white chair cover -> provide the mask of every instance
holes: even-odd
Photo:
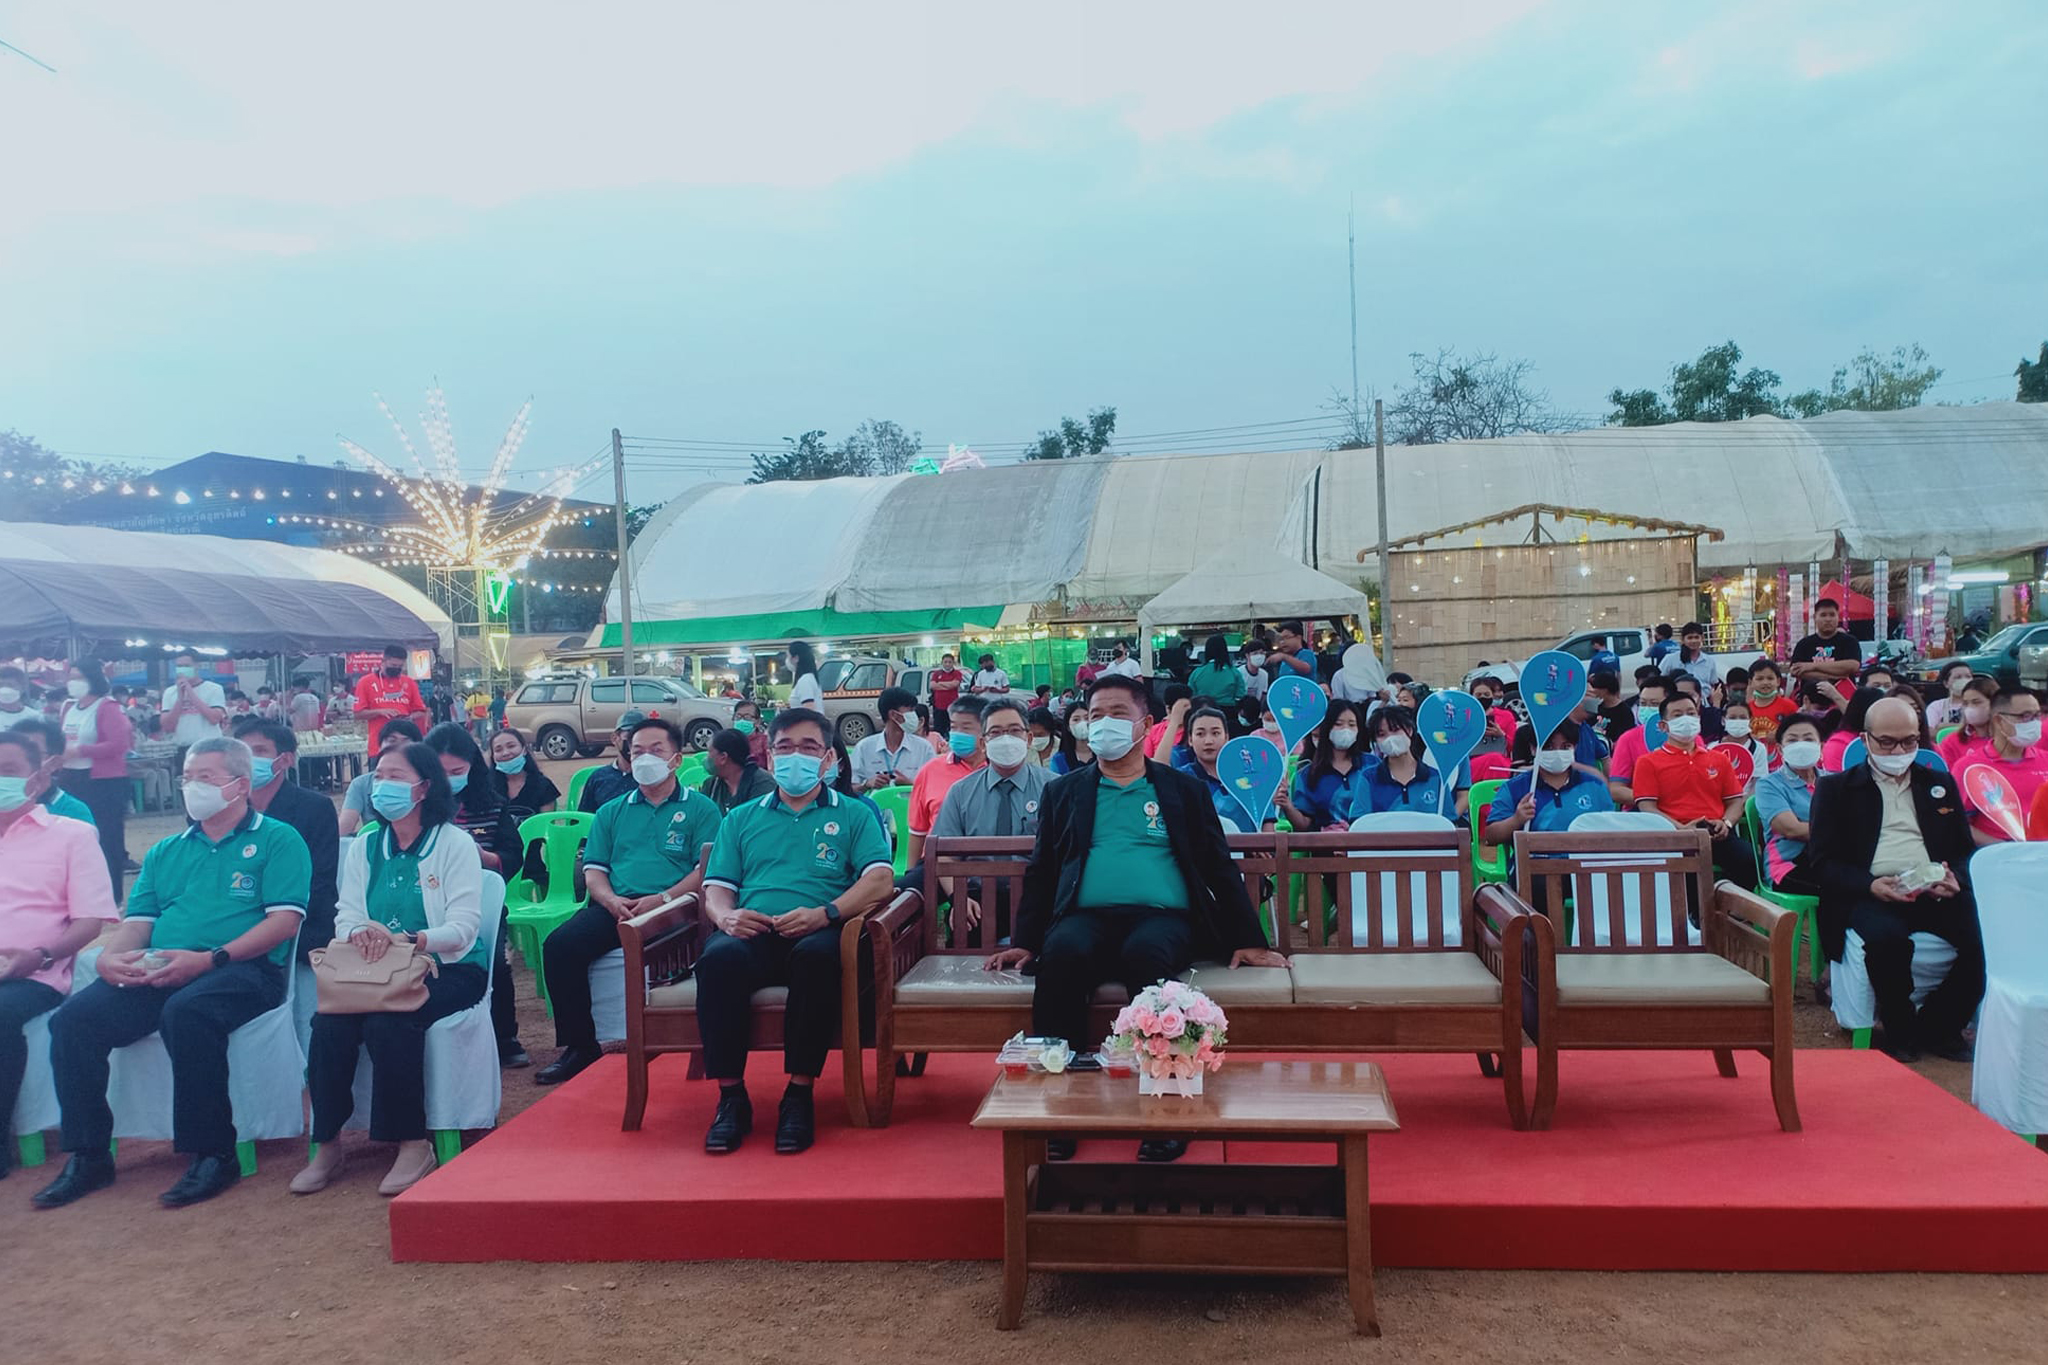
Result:
[[[1570,825],[1571,832],[1659,833],[1673,830],[1673,822],[1655,812],[1589,812],[1576,817]],[[1597,875],[1591,879],[1591,905],[1577,908],[1573,918],[1574,946],[1583,945],[1583,937],[1590,924],[1595,946],[1607,946],[1611,938],[1607,880]],[[1628,945],[1639,946],[1640,896],[1637,882],[1631,877],[1622,881],[1623,921],[1629,932]],[[1655,883],[1657,940],[1659,946],[1672,946],[1670,883],[1660,879]],[[1639,866],[1656,855],[1629,854],[1616,856],[1616,863]],[[1696,945],[1702,941],[1699,929],[1687,922],[1687,942]]]
[[[1441,873],[1410,872],[1411,930],[1415,944],[1428,944],[1428,914],[1429,880],[1433,874],[1440,882],[1446,945],[1461,946],[1462,908],[1459,904],[1459,862],[1470,854],[1462,849],[1455,856],[1445,855],[1447,870]],[[1369,940],[1367,915],[1372,903],[1367,877],[1377,876],[1383,940],[1389,944],[1399,943],[1399,905],[1397,897],[1397,873],[1352,873],[1353,941],[1362,944]],[[1355,832],[1378,833],[1428,832],[1438,833],[1455,829],[1453,822],[1442,815],[1418,812],[1380,812],[1357,817],[1349,827]],[[1438,856],[1438,850],[1402,850],[1403,856]]]
[[[237,1140],[252,1141],[303,1136],[306,1129],[304,1098],[305,1055],[294,1024],[298,973],[286,971],[287,999],[230,1034],[228,1049],[229,1089]],[[154,1033],[111,1054],[108,1094],[115,1138],[166,1140],[172,1138],[172,1070],[168,1053],[159,1035]],[[90,972],[98,951],[92,948],[80,954],[77,971]]]
[[[1840,1027],[1851,1030],[1875,1028],[1877,1022],[1875,995],[1867,974],[1864,940],[1856,930],[1850,928],[1846,935],[1843,959],[1831,967],[1829,976],[1833,1012]],[[1913,946],[1912,969],[1912,999],[1916,1007],[1943,980],[1955,960],[1955,950],[1947,941],[1927,932],[1910,935]]]
[[[58,1126],[61,1120],[50,1057],[49,1021],[54,1008],[29,1020],[23,1030],[27,1059],[24,1075],[12,1115],[11,1133],[17,1136],[40,1133]]]
[[[588,973],[592,1002],[592,1014],[599,1042],[622,1041],[626,1035],[625,987],[625,961],[623,949],[616,949],[593,962]]]
[[[2040,935],[2041,911],[2040,888],[2048,882],[2048,843],[2000,843],[1978,850],[1970,865],[1987,960],[1987,987],[1978,1022],[1972,1101],[1978,1109],[2010,1131],[2036,1135],[2048,1132],[2048,944]]]
[[[427,1029],[424,1067],[426,1117],[429,1130],[478,1130],[495,1128],[502,1100],[502,1079],[496,1037],[491,1014],[491,981],[506,886],[498,872],[483,872],[480,938],[485,947],[486,991],[476,1005],[435,1022]],[[353,1091],[354,1109],[346,1127],[360,1131],[369,1129],[373,1066],[366,1046],[359,1051]]]

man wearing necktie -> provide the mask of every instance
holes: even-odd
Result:
[[[1028,714],[1023,704],[1006,696],[990,702],[983,716],[987,765],[953,785],[934,819],[931,838],[1036,837],[1042,793],[1053,778],[1048,769],[1029,762]],[[952,928],[955,940],[961,942],[979,921],[982,912],[979,879],[970,879],[964,888],[956,888],[950,878],[941,883],[953,900]],[[996,910],[1000,917],[1007,908],[999,905]]]

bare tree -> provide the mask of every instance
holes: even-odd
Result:
[[[1400,444],[1430,444],[1448,441],[1485,439],[1525,432],[1545,432],[1565,429],[1568,423],[1551,409],[1548,393],[1529,385],[1535,367],[1526,360],[1503,361],[1492,352],[1464,355],[1442,348],[1434,356],[1410,353],[1413,382],[1399,391],[1387,412],[1390,439]]]

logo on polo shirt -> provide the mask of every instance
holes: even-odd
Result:
[[[815,862],[823,866],[836,866],[840,860],[840,852],[835,846],[821,839],[816,846]]]
[[[236,871],[229,874],[228,889],[230,895],[240,898],[253,898],[257,893],[257,879],[253,873]]]
[[[835,821],[828,821],[823,827],[823,833],[828,836],[835,836],[840,833],[840,825]]]
[[[249,859],[255,857],[257,853],[257,846],[253,843],[249,843],[244,846],[241,852],[241,856],[245,859]]]
[[[1024,810],[1028,814],[1032,814],[1037,812],[1040,803],[1035,799],[1031,799],[1026,802]]]

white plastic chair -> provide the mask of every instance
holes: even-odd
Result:
[[[1673,831],[1673,822],[1656,812],[1588,812],[1572,820],[1570,832],[1656,833]],[[1590,906],[1577,907],[1573,918],[1573,944],[1580,947],[1586,927],[1591,924],[1594,946],[1608,946],[1611,936],[1611,920],[1606,877],[1593,877],[1590,882]],[[1659,946],[1672,946],[1671,884],[1660,876],[1654,880],[1655,912]],[[1641,922],[1638,879],[1629,876],[1621,880],[1623,923],[1632,933]],[[1636,868],[1657,859],[1656,854],[1632,853],[1615,857],[1616,863]],[[1696,945],[1702,941],[1699,928],[1687,921],[1688,943]],[[1630,946],[1641,946],[1631,937]]]
[[[1865,942],[1853,927],[1846,932],[1843,959],[1831,968],[1829,978],[1833,1012],[1838,1024],[1853,1034],[1856,1047],[1868,1047],[1870,1031],[1877,1025],[1875,993],[1867,974]],[[1941,983],[1957,958],[1953,946],[1937,935],[1922,932],[1910,935],[1913,947],[1911,999],[1916,1007]]]
[[[1982,1112],[2010,1131],[2034,1137],[2048,1131],[2048,943],[2041,937],[2040,888],[2048,882],[2048,843],[1999,843],[1979,850],[1971,859],[1970,870],[1987,961],[1986,992],[1978,1019],[1972,1102]]]
[[[480,940],[484,947],[485,992],[477,1004],[435,1022],[427,1029],[424,1068],[426,1119],[439,1161],[445,1163],[460,1154],[462,1131],[495,1128],[502,1100],[502,1080],[496,1036],[491,1013],[491,979],[505,896],[505,882],[497,872],[485,870],[482,883]],[[363,1132],[369,1125],[374,1068],[366,1046],[359,1053],[353,1090],[354,1108],[346,1127]]]
[[[28,1021],[23,1030],[27,1061],[23,1079],[11,1117],[12,1125],[8,1131],[17,1141],[19,1164],[25,1167],[40,1166],[45,1159],[44,1132],[57,1127],[61,1120],[50,1056],[49,1020],[54,1012],[54,1008]],[[74,986],[79,979],[74,972]]]
[[[1429,943],[1429,878],[1433,875],[1439,879],[1446,946],[1461,946],[1462,907],[1458,905],[1460,865],[1470,854],[1462,847],[1455,856],[1446,858],[1447,870],[1440,873],[1409,872],[1413,943]],[[1353,941],[1363,945],[1369,938],[1367,915],[1373,902],[1366,878],[1377,875],[1383,941],[1392,944],[1400,942],[1398,891],[1395,872],[1352,873]],[[1371,833],[1442,832],[1455,829],[1453,822],[1442,815],[1419,812],[1379,812],[1358,817],[1350,824],[1351,831]],[[1436,857],[1438,850],[1405,850],[1396,856]]]
[[[256,1172],[255,1141],[303,1136],[306,1129],[304,1097],[305,1056],[294,1024],[297,972],[285,972],[286,998],[282,1003],[230,1033],[228,1048],[229,1089],[239,1162],[245,1176]],[[172,1139],[173,1083],[170,1058],[159,1034],[153,1033],[134,1043],[111,1052],[108,1102],[113,1113],[113,1138]],[[75,971],[91,975],[98,951],[92,948],[80,954]]]
[[[624,1040],[626,1034],[625,981],[625,960],[623,949],[616,949],[592,962],[588,974],[592,1004],[592,1016],[599,1043]]]

